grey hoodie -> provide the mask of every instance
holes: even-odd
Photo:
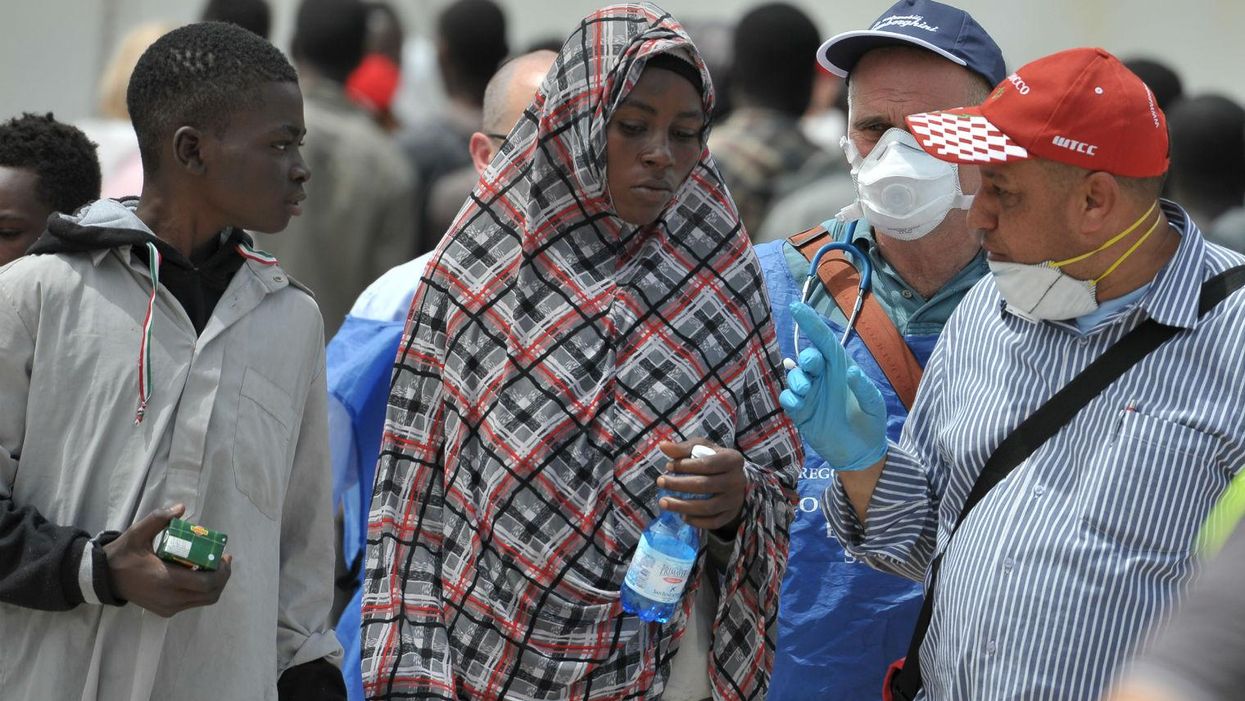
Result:
[[[314,301],[291,285],[275,260],[227,237],[221,242],[242,260],[199,333],[178,298],[154,279],[147,261],[160,244],[125,232],[150,235],[128,206],[103,199],[65,223],[85,245],[115,234],[113,245],[23,257],[0,270],[0,498],[91,534],[123,530],[147,512],[176,502],[187,504],[187,519],[227,533],[234,572],[218,603],[164,619],[134,606],[103,606],[79,569],[82,603],[67,611],[47,611],[0,602],[0,687],[6,700],[276,699],[278,677],[289,668],[319,659],[339,660],[340,648],[326,621],[332,595],[331,477],[327,458],[322,326]],[[143,367],[148,373],[145,414],[135,423]],[[144,328],[150,332],[146,362],[139,362]]]

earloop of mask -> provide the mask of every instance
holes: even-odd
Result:
[[[1095,249],[1080,255],[1060,261],[1047,263],[1048,267],[1059,268],[1084,260],[1104,250],[1113,246],[1133,232],[1157,209],[1157,200],[1142,216],[1126,229]],[[1160,217],[1143,236],[1110,267],[1099,279],[1113,270],[1141,244],[1145,241],[1157,226]]]

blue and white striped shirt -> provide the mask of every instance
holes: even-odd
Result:
[[[1173,259],[1158,273],[1144,298],[1082,335],[1073,323],[1032,323],[1009,313],[991,278],[980,281],[953,314],[933,354],[899,444],[892,445],[863,530],[837,481],[826,493],[824,507],[836,533],[849,551],[878,568],[922,580],[935,551],[942,552],[968,492],[993,449],[1024,419],[1146,316],[1186,329],[1115,382],[990,492],[963,523],[942,563],[934,617],[922,650],[926,698],[933,700],[1097,700],[1119,664],[1132,653],[1151,624],[1170,609],[1193,572],[1193,536],[1215,501],[1245,460],[1245,292],[1230,297],[1199,321],[1196,314],[1201,281],[1245,261],[1245,257],[1206,242],[1183,209],[1165,201],[1162,209],[1182,238]]]

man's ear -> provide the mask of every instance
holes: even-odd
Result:
[[[1114,230],[1106,231],[1111,228],[1122,200],[1120,187],[1115,177],[1107,172],[1096,171],[1089,174],[1081,184],[1078,198],[1081,211],[1081,233],[1092,236],[1099,233],[1114,234]]]
[[[482,174],[491,161],[496,152],[493,141],[490,137],[483,133],[477,131],[472,134],[469,141],[469,150],[473,164],[477,173]]]
[[[173,136],[173,148],[174,158],[178,167],[192,174],[199,175],[203,174],[206,168],[202,152],[204,145],[203,136],[199,129],[191,126],[182,126],[176,130]]]

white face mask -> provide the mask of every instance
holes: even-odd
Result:
[[[988,265],[993,275],[994,282],[1013,313],[1029,320],[1068,320],[1089,314],[1097,309],[1096,284],[1091,280],[1079,280],[1068,275],[1058,268],[1043,264],[1026,264],[987,260]]]
[[[1079,280],[1062,271],[1062,267],[1089,257],[1112,246],[1131,233],[1152,214],[1157,206],[1157,202],[1132,225],[1093,251],[1062,261],[1051,261],[1035,264],[987,261],[995,283],[1011,312],[1030,320],[1070,320],[1089,314],[1097,309],[1096,288],[1098,283],[1117,268],[1126,259],[1151,235],[1161,221],[1158,217],[1148,231],[1142,236],[1098,277],[1091,280]]]
[[[862,159],[853,144],[845,136],[841,142],[852,168],[851,172],[858,194],[856,202],[840,211],[835,217],[847,221],[864,217],[873,226],[888,235],[903,240],[916,240],[926,235],[941,223],[951,209],[968,209],[972,202],[972,195],[962,195],[957,165],[934,158],[921,149],[913,136],[902,129],[892,128],[886,131],[867,157]]]

